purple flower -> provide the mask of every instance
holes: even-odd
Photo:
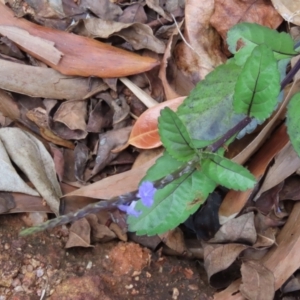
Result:
[[[153,183],[149,181],[144,181],[146,182],[142,182],[142,183],[139,187],[139,191],[137,195],[139,197],[140,197],[142,202],[144,206],[151,207],[153,204],[154,200],[154,196],[156,192],[157,189],[155,188],[154,187]]]
[[[138,216],[142,213],[141,211],[137,211],[135,210],[135,206],[137,202],[138,201],[132,201],[130,205],[118,205],[118,208],[122,211],[126,212],[128,215],[132,215],[136,217],[140,217]]]

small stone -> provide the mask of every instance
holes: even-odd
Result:
[[[151,278],[152,275],[150,274],[152,273],[146,272],[146,276],[147,278]]]
[[[132,289],[133,287],[133,285],[131,283],[130,285],[126,285],[125,288],[126,289]]]
[[[195,284],[192,284],[188,285],[188,287],[189,289],[194,291],[199,290],[199,287]]]
[[[179,295],[179,290],[177,288],[173,288],[172,299],[177,300]]]
[[[31,265],[27,265],[27,269],[26,267],[27,272],[32,272],[33,270],[33,266]]]
[[[33,259],[30,260],[30,264],[32,265],[34,269],[40,266],[40,262],[37,260],[33,258]]]
[[[6,243],[4,245],[4,249],[6,250],[10,249],[10,244]]]
[[[16,286],[14,289],[15,292],[23,292],[24,290],[22,286]]]
[[[14,287],[22,285],[21,284],[21,282],[19,278],[15,278],[12,283],[13,288]]]
[[[135,281],[139,281],[139,276],[137,276],[133,279],[135,279]]]
[[[36,271],[36,276],[39,278],[43,276],[44,274],[44,270],[40,268],[39,267]]]
[[[93,264],[92,261],[89,261],[86,267],[87,270],[90,270],[91,269]]]

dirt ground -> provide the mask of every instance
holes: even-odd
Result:
[[[170,256],[161,255],[159,251],[155,253],[132,242],[127,243],[116,241],[95,245],[89,248],[74,248],[68,249],[64,248],[68,235],[68,230],[61,228],[24,238],[19,237],[18,233],[24,224],[19,215],[0,215],[0,234],[1,238],[0,253],[0,300],[11,299],[83,299],[87,300],[98,299],[108,300],[113,299],[183,299],[187,300],[192,299],[204,300],[210,298],[214,291],[207,283],[206,274],[200,261],[183,259]]]

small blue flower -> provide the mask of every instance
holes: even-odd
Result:
[[[122,211],[126,212],[128,215],[132,215],[136,217],[140,217],[138,216],[142,213],[141,211],[137,211],[135,210],[135,206],[137,202],[138,201],[132,201],[130,205],[118,205],[118,208]]]
[[[140,185],[138,194],[136,195],[139,197],[140,197],[142,202],[144,206],[151,207],[153,204],[154,200],[154,196],[157,190],[154,186],[152,182],[148,181],[145,181]]]

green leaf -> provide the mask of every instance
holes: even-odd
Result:
[[[182,168],[187,163],[181,162],[179,161],[174,158],[166,151],[164,151],[163,155],[157,159],[155,163],[152,167],[148,169],[146,176],[140,182],[149,181],[153,182],[173,173]]]
[[[290,138],[291,143],[296,153],[300,156],[300,93],[296,93],[292,98],[289,103],[287,107],[287,131]]]
[[[182,176],[163,188],[157,191],[154,197],[154,204],[150,207],[144,207],[140,201],[136,205],[135,209],[143,212],[138,218],[130,215],[127,220],[129,227],[129,231],[135,231],[140,235],[146,234],[149,235],[153,235],[163,233],[170,229],[174,228],[187,219],[190,214],[194,213],[205,200],[209,194],[215,189],[216,183],[209,179],[200,171],[194,169],[194,170]]]
[[[174,112],[169,108],[167,107],[162,110],[158,119],[158,128],[161,140],[168,153],[176,159],[180,161],[188,161],[192,159],[195,155],[196,151],[193,147],[191,140],[186,128],[175,112]]]
[[[235,163],[230,160],[215,154],[209,153],[203,153],[202,168],[203,173],[211,179],[221,185],[231,189],[238,190],[246,190],[250,188],[253,188],[256,183],[256,179],[247,169],[240,165]]]
[[[229,46],[229,50],[235,55],[235,60],[238,65],[243,65],[252,52],[254,48],[258,45],[264,44],[270,48],[274,53],[276,60],[279,60],[294,56],[298,54],[294,49],[294,44],[292,39],[290,35],[284,32],[280,33],[267,27],[252,23],[239,23],[230,29],[227,36],[227,42]],[[237,42],[242,40],[243,46],[241,49],[237,51]]]
[[[237,79],[242,69],[241,67],[234,64],[232,60],[230,60],[225,64],[217,67],[214,71],[207,75],[205,79],[198,83],[196,87],[192,90],[190,94],[184,101],[182,105],[178,108],[177,113],[180,118],[186,126],[195,147],[199,148],[207,146],[220,137],[246,116],[242,115],[239,115],[234,112],[232,108],[234,89]]]
[[[245,64],[245,65],[238,79],[235,87],[234,102],[233,101],[234,110],[238,113],[246,114],[259,120],[262,121],[269,117],[277,104],[277,100],[280,90],[280,75],[278,70],[277,63],[271,50],[266,45],[260,45],[255,48]]]

